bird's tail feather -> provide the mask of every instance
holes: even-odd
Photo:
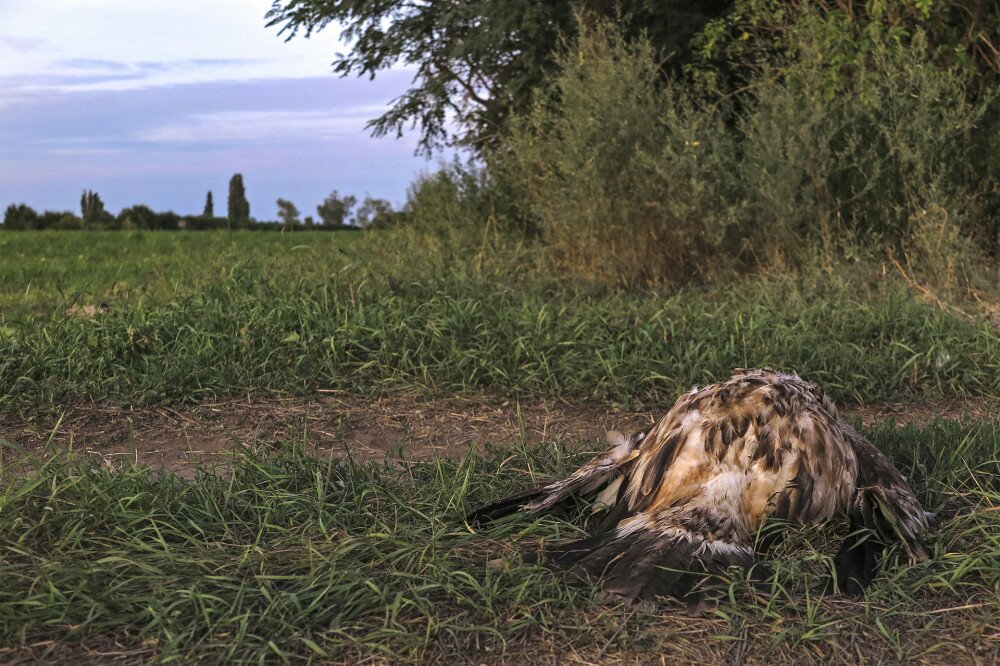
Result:
[[[849,512],[852,531],[835,557],[837,584],[841,590],[851,594],[859,594],[877,573],[880,559],[886,547],[899,544],[912,564],[930,557],[919,539],[919,534],[928,527],[928,517],[906,480],[887,457],[848,424],[841,422],[842,428],[857,456],[859,486]]]
[[[912,563],[927,559],[928,555],[918,538],[919,533],[928,528],[927,516],[904,476],[898,471],[889,458],[847,424],[841,424],[857,456],[859,469],[859,486],[851,510],[852,521],[873,531],[885,545],[900,543]]]
[[[498,501],[482,507],[468,514],[465,521],[473,525],[487,523],[513,514],[523,510],[525,504],[539,499],[543,493],[542,489],[532,489],[532,490],[507,497]]]
[[[918,533],[927,527],[927,515],[908,491],[903,498],[897,489],[875,486],[860,490],[856,506],[860,511],[862,524],[877,534],[880,541],[886,545],[897,543],[901,545],[911,563],[915,563],[928,559],[929,555],[918,537]]]

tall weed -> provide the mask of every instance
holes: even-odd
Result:
[[[629,44],[609,23],[585,28],[578,43],[563,45],[559,59],[560,73],[543,100],[526,117],[516,120],[505,154],[499,159],[502,172],[523,195],[526,208],[537,222],[550,257],[559,270],[638,285],[680,282],[723,268],[706,264],[705,257],[722,258],[728,229],[734,222],[731,207],[732,196],[726,196],[735,146],[725,129],[721,112],[700,106],[680,85],[656,86],[661,74],[650,45],[642,40]]]

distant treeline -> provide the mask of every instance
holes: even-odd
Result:
[[[80,215],[67,211],[47,211],[39,213],[25,203],[12,204],[6,209],[1,228],[7,230],[130,230],[134,229],[155,230],[273,230],[288,231],[300,229],[335,230],[356,230],[394,226],[404,214],[394,210],[388,201],[368,196],[355,208],[358,199],[352,195],[340,195],[335,189],[316,207],[318,222],[311,216],[300,217],[299,209],[290,201],[279,197],[277,201],[279,221],[258,221],[251,217],[241,174],[234,174],[229,184],[228,215],[223,218],[215,215],[212,191],[207,192],[204,210],[201,215],[180,215],[171,211],[157,212],[142,203],[122,209],[116,216],[107,211],[102,200],[96,192],[85,189],[81,197]]]
[[[287,224],[275,221],[259,221],[254,219],[232,222],[226,217],[210,217],[202,215],[180,215],[171,211],[155,211],[142,204],[122,209],[117,216],[108,214],[96,220],[88,220],[70,211],[45,211],[40,213],[25,204],[11,204],[6,210],[1,229],[6,230],[161,230],[214,230],[219,229],[272,231],[310,229],[335,231],[340,230],[361,230],[361,227],[348,224],[333,225],[297,223]]]

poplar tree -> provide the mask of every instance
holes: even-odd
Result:
[[[229,183],[228,210],[228,219],[231,229],[233,225],[238,228],[249,224],[250,216],[250,212],[249,203],[246,197],[242,174],[237,173],[232,176]]]

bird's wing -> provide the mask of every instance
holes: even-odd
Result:
[[[618,432],[613,431],[608,433],[609,448],[585,464],[566,478],[553,481],[536,488],[498,501],[474,511],[467,516],[467,521],[472,524],[488,522],[518,512],[537,514],[550,509],[573,495],[586,495],[613,485],[611,492],[602,492],[598,498],[598,502],[607,502],[610,495],[618,492],[618,483],[621,477],[631,466],[639,454],[639,449],[646,436],[646,431],[637,432],[627,437]]]

